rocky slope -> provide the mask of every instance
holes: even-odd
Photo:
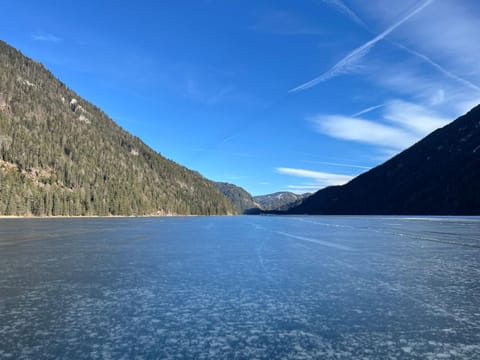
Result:
[[[254,197],[254,200],[260,205],[262,209],[267,211],[272,210],[286,210],[299,204],[302,200],[312,194],[309,193],[303,194],[297,194],[289,192],[277,192],[272,194],[257,196]]]

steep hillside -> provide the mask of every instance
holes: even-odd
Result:
[[[254,200],[250,193],[242,188],[232,184],[220,182],[216,182],[215,184],[221,193],[225,195],[235,206],[239,212],[239,213],[244,214],[259,213],[259,206]]]
[[[291,209],[289,213],[302,214],[381,214],[480,215],[480,106],[477,107],[448,125],[435,131],[414,145],[383,164],[359,176],[343,186],[330,187],[319,191],[305,200],[297,207]]]
[[[15,215],[125,215],[164,214],[224,214],[237,212],[233,206],[216,188],[212,183],[197,173],[164,158],[147,146],[142,141],[123,130],[98,108],[84,100],[58,80],[42,65],[25,57],[15,49],[0,41],[0,214]]]

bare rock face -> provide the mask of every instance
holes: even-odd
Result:
[[[78,106],[78,101],[76,99],[72,99],[69,104],[70,108],[73,112],[75,112]]]
[[[83,122],[87,124],[90,124],[91,123],[89,119],[83,114],[80,114],[79,119],[79,121]]]
[[[0,111],[7,111],[9,108],[7,96],[1,93],[0,94]]]

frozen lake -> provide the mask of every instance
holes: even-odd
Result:
[[[480,358],[480,218],[332,217],[246,217],[228,217],[73,219],[18,219],[0,220],[0,359],[122,359],[192,358],[257,359],[329,359],[441,359]]]

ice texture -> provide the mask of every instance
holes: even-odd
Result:
[[[113,218],[103,219],[0,219],[0,359],[188,359],[311,359],[447,359],[480,358],[480,218],[356,217],[299,217],[246,216],[238,217]]]

